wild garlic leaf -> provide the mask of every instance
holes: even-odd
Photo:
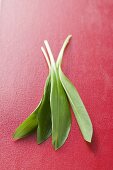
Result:
[[[39,109],[38,114],[38,123],[37,134],[37,138],[38,144],[39,144],[46,140],[51,134],[51,130],[52,126],[51,121],[51,115],[50,100],[50,87],[51,89],[50,75],[49,75],[46,81],[44,91],[44,95]]]
[[[15,131],[13,135],[13,138],[17,140],[18,139],[25,137],[30,134],[31,134],[32,131],[36,129],[38,125],[37,116],[38,108],[23,122],[23,123],[19,125],[19,126]]]
[[[50,71],[51,75],[51,85],[50,102],[51,110],[52,128],[52,144],[55,150],[56,150],[62,146],[66,140],[68,136],[70,130],[71,122],[71,116],[67,96],[63,87],[61,83],[54,59],[52,52],[48,43],[46,39],[44,42],[50,58],[51,63],[51,67]]]
[[[51,90],[50,101],[52,117],[52,143],[55,150],[56,150],[62,146],[66,140],[68,136],[70,130],[71,122],[71,116],[69,108],[68,100],[66,94],[59,78],[59,76],[57,72],[57,76],[53,69],[51,72]]]
[[[79,126],[81,131],[84,138],[87,142],[91,142],[93,131],[93,129],[92,124],[87,111],[77,91],[71,82],[67,78],[62,71],[59,65],[59,73],[60,79],[65,90],[69,99],[71,105],[73,110]]]
[[[50,102],[50,91],[49,93],[50,89],[50,75],[47,79],[44,94],[39,104],[32,114],[24,121],[19,126],[15,131],[14,135],[13,133],[13,138],[17,140],[18,139],[25,137],[32,133],[38,126],[39,124],[39,127],[37,131],[39,132],[38,137],[38,143],[40,143],[47,139],[51,134],[51,119]]]

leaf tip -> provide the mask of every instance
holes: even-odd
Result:
[[[19,139],[17,136],[16,132],[15,131],[12,135],[13,140],[15,141]]]
[[[85,139],[86,142],[91,143],[92,139],[90,137],[89,139]]]
[[[92,142],[93,132],[93,126],[92,128],[89,136],[85,137],[85,141],[91,143]]]

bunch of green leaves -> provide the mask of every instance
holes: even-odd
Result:
[[[61,67],[62,59],[65,49],[70,40],[72,36],[70,34],[65,40],[58,56],[56,63],[55,62],[52,52],[49,45],[48,41],[46,39],[44,42],[46,49],[46,51],[42,46],[41,49],[47,62],[49,69],[49,74],[46,80],[44,89],[44,93],[42,98],[38,106],[23,123],[16,129],[14,135],[13,133],[13,138],[15,139],[19,139],[24,137],[28,135],[37,129],[37,140],[38,144],[39,144],[45,141],[52,133],[52,144],[55,150],[56,150],[62,146],[66,140],[68,136],[70,130],[71,124],[71,115],[70,111],[69,104],[70,103],[82,134],[84,139],[88,142],[91,142],[93,131],[92,124],[87,111],[76,89],[72,83],[70,81],[64,74],[62,71]]]

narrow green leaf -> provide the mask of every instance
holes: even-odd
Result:
[[[60,79],[65,90],[69,99],[71,105],[73,110],[79,126],[85,140],[89,142],[91,142],[93,131],[93,129],[92,124],[86,109],[77,91],[73,85],[67,78],[62,71],[60,67],[59,68],[59,73]]]
[[[30,134],[31,134],[32,131],[35,130],[38,125],[37,117],[38,107],[25,121],[21,124],[20,125],[15,131],[13,135],[13,138],[17,140],[18,139],[22,138]]]
[[[50,76],[49,75],[46,81],[44,90],[44,94],[41,105],[38,112],[38,125],[37,132],[38,144],[39,144],[46,140],[51,134],[51,130],[52,126],[51,121],[51,116],[50,101],[50,84],[51,84],[50,80]]]
[[[71,122],[71,116],[70,112],[69,107],[67,96],[65,92],[63,87],[59,78],[58,71],[56,76],[56,73],[52,68],[51,73],[51,88],[50,103],[51,107],[52,121],[52,142],[53,146],[55,149],[56,150],[62,146],[66,140],[68,136],[70,130]]]
[[[52,144],[55,150],[56,150],[62,146],[66,140],[68,136],[70,130],[71,122],[71,116],[70,112],[69,107],[67,96],[63,87],[61,83],[54,59],[52,52],[49,45],[48,41],[47,40],[45,41],[44,42],[49,55],[51,63],[51,85],[50,102],[51,110],[52,128]]]

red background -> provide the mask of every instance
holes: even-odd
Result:
[[[44,0],[1,0],[0,7],[0,169],[4,170],[113,170],[113,0]],[[73,115],[72,127],[69,137],[64,146],[59,150],[55,152],[51,145],[51,138],[41,145],[37,145],[36,140],[36,133],[24,139],[17,142],[13,141],[11,136],[15,129],[36,107],[42,95],[44,83],[48,73],[48,69],[40,48],[45,38],[49,41],[56,59],[59,51],[64,40],[68,34],[72,34],[73,37],[63,59],[63,70],[77,88],[85,104],[91,118],[94,128],[93,140],[91,145],[86,143],[83,139],[75,119]]]

